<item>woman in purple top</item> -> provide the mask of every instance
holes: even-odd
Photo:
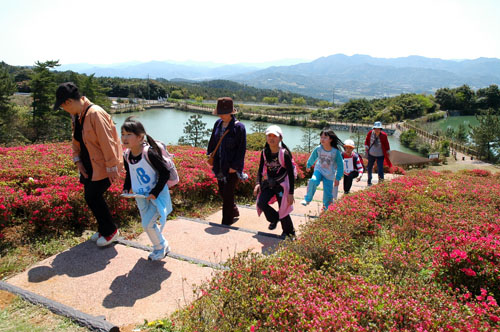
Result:
[[[218,98],[216,109],[213,114],[219,116],[220,119],[215,122],[209,142],[206,155],[210,155],[216,148],[222,137],[221,143],[214,156],[212,170],[218,180],[219,192],[223,200],[222,224],[226,225],[230,225],[235,222],[235,218],[239,217],[239,212],[235,203],[234,194],[235,188],[239,178],[243,178],[244,159],[246,151],[246,130],[244,125],[235,118],[236,109],[234,109],[233,100],[228,97]]]

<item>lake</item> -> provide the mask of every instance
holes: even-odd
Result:
[[[137,117],[143,124],[148,134],[158,140],[170,145],[176,145],[180,137],[184,135],[183,131],[185,124],[193,113],[170,108],[153,108],[142,112],[138,112],[117,114],[113,114],[112,117],[116,125],[119,132],[122,124],[127,117],[133,115]],[[301,141],[303,134],[301,127],[279,124],[283,131],[284,141],[292,150],[297,146],[302,145]],[[389,142],[392,150],[397,150],[413,154],[417,153],[402,146],[398,139],[389,135]],[[207,124],[207,128],[212,129],[214,123],[218,118],[218,116],[202,114],[202,121]],[[339,138],[344,141],[350,138],[355,140],[351,133],[342,131],[335,131]],[[263,123],[249,120],[242,120],[246,127],[247,133],[253,133],[252,127],[254,123]],[[319,134],[320,130],[318,130],[318,145],[319,143]]]

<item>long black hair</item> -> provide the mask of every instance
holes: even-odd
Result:
[[[146,137],[147,142],[160,156],[162,155],[162,151],[160,147],[159,147],[154,139],[146,133],[145,129],[142,123],[135,118],[135,116],[130,116],[125,119],[125,120],[121,127],[122,132],[123,131],[132,133],[138,136],[142,134]]]
[[[323,128],[320,134],[321,137],[324,134],[331,138],[331,143],[330,141],[331,147],[332,147],[338,150],[340,150],[339,146],[343,148],[343,143],[334,132],[330,127],[326,127],[324,128]]]
[[[264,151],[266,159],[266,160],[270,160],[271,158],[271,150],[269,145],[266,141]],[[292,154],[288,147],[285,144],[282,139],[281,143],[281,147],[287,150],[290,156],[290,158],[292,158]]]

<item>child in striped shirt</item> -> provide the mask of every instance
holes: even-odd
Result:
[[[353,140],[347,139],[344,144],[344,148],[345,152],[341,153],[344,160],[344,184],[343,182],[344,190],[344,194],[348,194],[351,188],[353,180],[356,178],[356,181],[359,182],[362,176],[364,168],[363,167],[362,160],[359,155],[353,151],[355,147]]]

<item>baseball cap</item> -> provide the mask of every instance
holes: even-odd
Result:
[[[81,96],[79,92],[78,88],[74,83],[70,82],[67,82],[60,84],[56,91],[56,101],[54,105],[53,110],[57,110],[67,99],[79,99]]]
[[[284,137],[282,131],[280,127],[276,125],[271,125],[271,126],[267,128],[265,132],[266,136],[270,134],[274,134],[276,136]]]
[[[349,146],[355,148],[355,145],[353,140],[349,139],[348,139],[344,142],[344,146]]]

